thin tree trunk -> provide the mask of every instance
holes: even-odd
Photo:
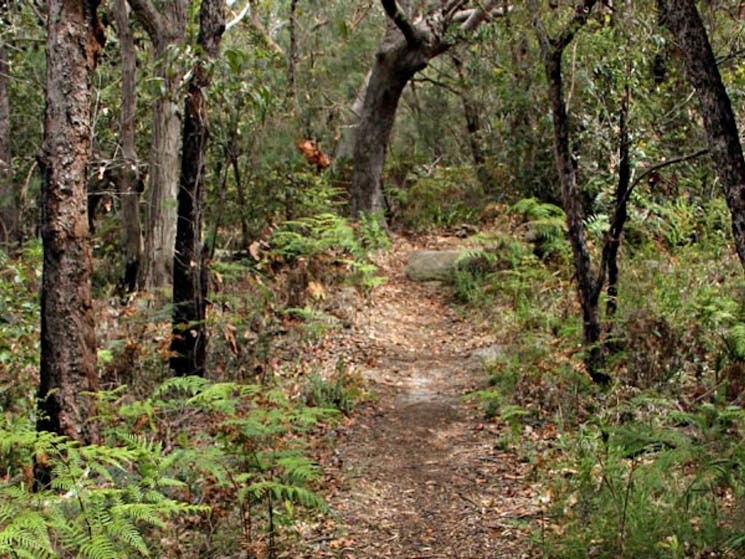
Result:
[[[596,0],[585,0],[584,5],[576,10],[575,16],[559,36],[553,39],[548,36],[539,19],[536,20],[546,76],[553,123],[555,156],[564,209],[567,219],[568,236],[571,245],[579,299],[583,320],[583,347],[585,351],[585,365],[594,382],[602,384],[609,382],[610,378],[601,371],[603,364],[603,351],[600,343],[601,329],[599,299],[602,274],[596,282],[585,236],[580,192],[576,180],[575,167],[570,148],[570,131],[563,90],[562,67],[562,56],[565,49],[572,41],[577,31],[584,25]]]
[[[44,251],[41,303],[41,358],[37,429],[59,433],[84,442],[95,440],[93,424],[89,422],[93,414],[94,399],[84,393],[97,389],[96,348],[91,293],[91,276],[92,266],[87,215],[87,176],[91,139],[91,78],[104,41],[103,28],[97,17],[98,0],[73,1],[47,0],[48,30],[46,53],[47,65],[47,85],[43,151],[38,158],[43,171],[41,228]]]
[[[615,208],[613,217],[604,246],[604,253],[603,257],[607,264],[608,283],[607,288],[606,318],[612,321],[616,313],[618,300],[618,282],[619,276],[618,257],[621,241],[621,235],[627,219],[627,207],[631,176],[630,155],[630,143],[628,127],[628,117],[630,101],[630,88],[628,82],[630,67],[627,71],[627,81],[624,88],[619,117],[619,161],[618,182],[615,195]]]
[[[242,239],[242,248],[247,249],[250,244],[249,231],[248,223],[244,211],[243,211],[247,204],[247,200],[244,186],[242,182],[239,164],[238,155],[233,151],[231,151],[230,162],[233,171],[236,189],[237,200],[240,210],[241,231]]]
[[[7,52],[4,43],[0,42],[0,246],[7,246],[17,240],[18,213],[15,193],[12,182],[10,130],[10,110],[8,92],[8,76],[9,68],[7,58]],[[5,17],[7,10],[7,3],[3,1],[0,5],[0,16]]]
[[[463,68],[463,62],[456,56],[452,56],[451,59],[455,67],[458,74],[460,83],[459,92],[463,108],[466,124],[467,138],[477,176],[487,194],[493,194],[494,185],[488,171],[485,167],[486,158],[482,148],[480,136],[482,127],[479,115],[479,110],[476,104],[466,91],[466,77]]]
[[[129,25],[128,6],[126,0],[115,0],[113,10],[117,28],[122,60],[122,105],[120,119],[120,133],[119,137],[123,158],[123,164],[116,174],[121,200],[121,231],[123,262],[123,267],[121,283],[128,294],[136,290],[142,256],[142,245],[139,204],[139,187],[140,181],[135,143],[134,127],[136,112],[136,62],[134,41]]]
[[[710,151],[732,216],[732,228],[735,245],[741,264],[745,269],[745,162],[736,122],[729,97],[723,84],[705,28],[693,0],[660,0],[662,22],[670,29],[678,44],[684,60],[688,79],[695,89],[699,99],[701,115],[704,123]]]
[[[166,286],[172,278],[172,269],[176,231],[176,201],[178,193],[180,140],[181,126],[178,103],[179,73],[169,66],[168,48],[182,43],[185,37],[187,1],[183,0],[169,0],[157,8],[148,0],[128,0],[135,14],[146,30],[154,46],[154,55],[157,62],[156,77],[163,86],[163,90],[153,104],[153,135],[150,158],[148,203],[146,209],[145,243],[139,281],[140,287],[152,289]]]
[[[296,100],[296,68],[298,56],[297,37],[297,8],[298,0],[291,0],[290,5],[289,30],[290,36],[290,44],[288,56],[288,84],[287,95],[290,100]]]
[[[207,270],[201,244],[205,166],[204,162],[208,135],[206,95],[211,80],[206,64],[218,56],[220,42],[225,26],[223,10],[223,0],[202,0],[200,11],[200,24],[199,43],[202,48],[204,60],[198,62],[194,68],[186,99],[182,165],[180,187],[178,195],[178,224],[174,259],[173,292],[173,329],[170,366],[176,376],[204,375],[207,337],[205,321],[205,309],[207,289]]]

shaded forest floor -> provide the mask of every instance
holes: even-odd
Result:
[[[388,281],[376,289],[354,315],[351,328],[345,330],[328,351],[345,353],[356,371],[361,374],[375,398],[353,412],[345,428],[340,430],[335,445],[334,458],[324,466],[331,490],[327,497],[332,509],[332,523],[305,535],[306,557],[425,559],[429,558],[517,558],[531,556],[526,538],[541,516],[527,467],[515,454],[498,449],[498,426],[483,423],[483,412],[464,396],[485,384],[486,378],[480,359],[500,351],[500,341],[484,327],[460,317],[452,305],[450,289],[439,283],[414,283],[407,278],[403,269],[411,250],[453,248],[459,239],[433,236],[415,241],[395,238],[392,250],[377,260]]]

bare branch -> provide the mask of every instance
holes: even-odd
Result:
[[[382,5],[387,15],[395,24],[403,34],[408,44],[412,46],[418,46],[421,42],[421,36],[410,23],[400,9],[396,1],[397,0],[381,0]]]
[[[512,6],[497,9],[496,6],[501,2],[498,0],[486,0],[481,7],[456,13],[455,18],[456,21],[463,21],[460,30],[466,33],[471,32],[477,28],[481,23],[487,19],[505,16],[512,10]]]
[[[164,35],[167,27],[166,23],[166,19],[150,0],[127,0],[130,6],[138,19],[146,30],[151,41],[156,42],[160,36]]]
[[[673,158],[653,164],[644,170],[633,182],[628,189],[626,198],[628,199],[633,189],[643,180],[654,172],[666,167],[698,158],[709,153],[709,149],[704,148],[693,153]]]
[[[251,2],[247,1],[243,9],[236,15],[234,19],[227,23],[225,27],[225,32],[229,31],[233,27],[242,21],[244,17],[248,14],[251,9]]]

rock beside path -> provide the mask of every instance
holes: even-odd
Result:
[[[423,250],[410,253],[405,269],[406,274],[411,280],[420,282],[431,281],[441,281],[446,282],[451,280],[457,267],[462,264],[468,252],[465,250],[443,250],[439,251]]]

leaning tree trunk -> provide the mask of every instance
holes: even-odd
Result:
[[[207,271],[201,243],[205,166],[204,162],[208,135],[206,92],[211,81],[206,64],[218,56],[220,42],[225,26],[223,11],[223,0],[202,0],[200,11],[200,26],[199,43],[203,50],[204,59],[195,66],[189,85],[185,106],[185,117],[181,179],[178,197],[178,223],[174,261],[173,290],[173,329],[170,365],[175,375],[204,375],[206,350],[205,302],[207,290]]]
[[[90,418],[93,414],[93,398],[85,394],[97,388],[96,349],[91,293],[91,259],[87,213],[87,170],[91,139],[91,78],[104,41],[103,28],[97,17],[98,0],[47,0],[48,32],[46,52],[47,66],[47,84],[43,150],[39,157],[43,173],[41,230],[44,252],[41,298],[41,358],[37,429],[59,433],[87,443],[95,438]]]
[[[745,161],[731,102],[724,85],[703,23],[697,10],[694,0],[660,0],[663,22],[673,33],[683,55],[687,76],[697,93],[700,104],[700,110],[706,131],[709,147],[731,214],[734,241],[741,264],[745,269]]]
[[[425,67],[431,55],[427,54],[424,48],[412,46],[402,39],[392,45],[384,43],[377,54],[367,87],[359,124],[355,130],[354,161],[350,204],[351,214],[356,217],[363,213],[374,215],[383,218],[385,207],[382,189],[382,178],[385,159],[399,101],[404,88],[414,74]]]
[[[466,9],[469,2],[453,2],[443,3],[439,11],[430,12],[426,17],[420,17],[413,23],[409,20],[410,2],[403,2],[404,10],[396,0],[380,0],[388,18],[389,28],[386,36],[377,53],[366,89],[359,124],[354,132],[353,169],[350,208],[353,217],[364,213],[378,215],[382,220],[385,207],[382,189],[382,178],[385,159],[397,108],[403,89],[415,73],[425,68],[430,60],[444,53],[455,44],[456,36],[465,37],[488,19],[503,15],[506,11],[497,9],[497,0],[474,2],[475,7]],[[451,33],[456,29],[452,24],[457,22],[458,33]]]
[[[119,137],[123,156],[123,164],[116,174],[116,180],[121,199],[121,237],[123,265],[121,284],[128,294],[136,290],[142,256],[142,245],[139,204],[139,187],[140,181],[135,143],[134,129],[136,110],[136,62],[133,36],[129,26],[128,6],[126,0],[115,0],[113,10],[117,26],[122,62],[122,102]]]

